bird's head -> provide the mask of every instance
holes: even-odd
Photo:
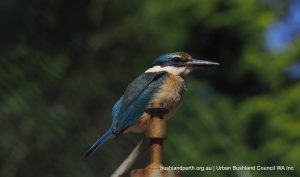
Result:
[[[192,71],[192,70],[199,69],[203,67],[219,65],[219,63],[202,60],[194,59],[188,54],[184,52],[176,52],[172,53],[169,53],[162,55],[155,60],[151,67],[145,72],[156,72],[165,71],[175,75],[186,75]]]

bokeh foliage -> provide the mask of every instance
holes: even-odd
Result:
[[[146,69],[157,56],[163,53],[175,51],[186,51],[198,58],[210,59],[221,63],[220,67],[196,72],[188,80],[188,89],[182,106],[174,118],[169,123],[168,139],[165,144],[165,165],[189,166],[218,165],[259,165],[264,166],[283,165],[294,166],[296,171],[259,171],[251,172],[252,176],[299,176],[300,152],[300,85],[298,81],[289,79],[286,75],[286,69],[300,58],[299,37],[286,50],[279,53],[270,53],[263,45],[265,29],[286,13],[287,5],[279,1],[272,5],[262,1],[248,0],[225,0],[149,1],[127,0],[122,1],[94,0],[85,1],[55,0],[36,1],[12,0],[0,2],[1,37],[0,46],[0,175],[4,177],[55,176],[86,177],[109,176],[135,145],[141,136],[129,134],[102,146],[94,156],[88,159],[83,159],[83,153],[94,140],[110,126],[110,116],[111,108],[129,82]],[[227,171],[211,172],[190,172],[183,172],[183,176],[239,176],[234,172]],[[144,158],[135,168],[143,168],[148,159]]]

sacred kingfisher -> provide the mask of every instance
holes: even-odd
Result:
[[[214,62],[193,59],[190,55],[184,52],[176,52],[162,55],[154,61],[151,67],[129,84],[124,93],[115,104],[112,109],[112,122],[111,126],[104,135],[99,138],[88,150],[85,154],[86,158],[108,139],[116,137],[123,133],[132,132],[142,132],[146,130],[147,123],[150,119],[150,115],[145,112],[146,107],[151,103],[157,102],[162,103],[169,111],[164,118],[169,119],[174,113],[180,103],[186,87],[185,76],[195,69],[198,69],[207,66],[219,65],[218,63]]]

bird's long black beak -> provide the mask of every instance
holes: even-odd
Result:
[[[219,63],[215,62],[208,61],[195,59],[192,59],[192,60],[185,63],[186,66],[192,68],[196,69],[202,67],[211,66],[215,66],[220,65]]]

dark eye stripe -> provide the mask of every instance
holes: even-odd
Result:
[[[177,66],[179,67],[184,65],[185,61],[181,61],[183,60],[179,57],[173,57],[171,60],[163,61],[155,64],[150,67],[152,67],[156,65],[160,65],[161,67],[172,66]]]
[[[174,62],[176,66],[181,66],[186,62],[182,61],[182,58],[178,57],[174,57],[173,59],[173,63]]]
[[[174,56],[173,61],[177,63],[178,62],[182,62],[181,58],[179,57],[175,57]]]

